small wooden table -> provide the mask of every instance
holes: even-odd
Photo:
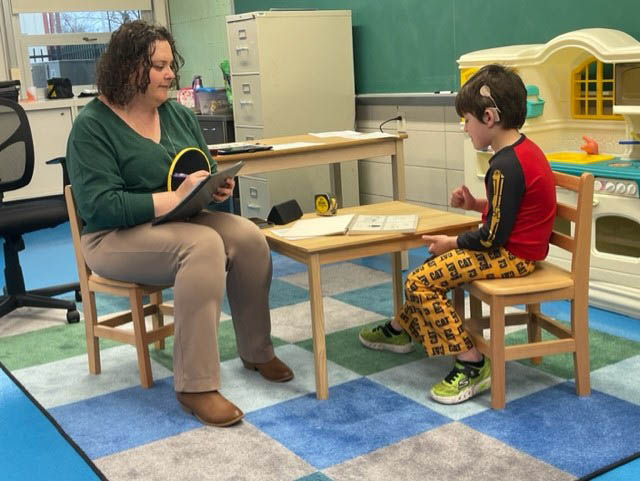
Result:
[[[394,312],[398,312],[403,303],[403,292],[400,251],[422,246],[426,243],[420,237],[424,234],[443,234],[454,235],[477,227],[480,222],[477,218],[415,205],[398,201],[392,201],[376,204],[340,209],[339,214],[384,214],[388,215],[417,214],[419,218],[417,232],[409,234],[343,235],[318,237],[299,240],[288,240],[271,232],[285,226],[264,230],[267,240],[272,250],[305,264],[308,271],[316,386],[317,399],[328,399],[328,379],[326,365],[326,355],[323,302],[320,265],[387,253],[391,253],[392,267]],[[315,217],[315,214],[306,214],[304,218]]]

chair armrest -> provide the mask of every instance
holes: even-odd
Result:
[[[59,157],[46,161],[46,164],[51,165],[57,164],[61,164],[63,172],[63,185],[65,186],[70,184],[70,182],[66,166],[66,157],[62,156],[64,157]]]

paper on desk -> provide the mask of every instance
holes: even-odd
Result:
[[[209,150],[216,150],[247,145],[250,142],[233,142],[229,143],[213,144],[208,144],[207,146]]]
[[[391,137],[395,137],[395,135],[389,133],[381,132],[375,132],[363,133],[355,131],[349,130],[343,131],[326,132],[318,133],[310,133],[309,135],[320,137],[338,137],[358,139],[381,138]]]
[[[342,215],[323,217],[317,217],[299,220],[288,229],[286,233],[281,236],[292,240],[303,238],[342,234],[346,233],[353,219],[355,214],[347,214]]]
[[[294,142],[292,143],[278,144],[272,145],[272,150],[281,150],[297,148],[304,147],[319,145],[323,145],[321,143],[307,142]]]
[[[271,233],[289,240],[298,240],[310,238],[312,236],[300,236],[298,237],[288,236],[289,228],[282,228],[284,229],[271,230]]]

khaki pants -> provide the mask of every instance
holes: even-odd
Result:
[[[147,223],[129,228],[98,232],[82,235],[82,246],[86,261],[90,268],[98,274],[113,279],[155,285],[173,285],[175,326],[173,357],[174,387],[177,392],[201,392],[220,389],[220,362],[217,339],[221,305],[226,285],[239,356],[247,361],[259,363],[271,360],[274,355],[270,334],[270,317],[268,298],[272,274],[270,250],[263,235],[253,223],[242,217],[221,212],[203,211],[187,222],[172,222],[154,226]]]
[[[447,292],[455,287],[474,280],[507,277],[519,277],[531,273],[535,268],[535,262],[518,258],[502,247],[491,251],[474,251],[462,249],[455,249],[429,259],[408,275],[405,284],[405,302],[399,314],[398,322],[413,339],[423,345],[428,356],[457,354],[470,350],[473,346],[472,340],[462,325],[461,320],[447,297]]]

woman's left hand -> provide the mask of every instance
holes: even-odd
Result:
[[[235,184],[234,178],[228,177],[224,186],[219,188],[218,188],[217,192],[213,194],[213,198],[215,202],[223,202],[229,198],[232,195]]]

